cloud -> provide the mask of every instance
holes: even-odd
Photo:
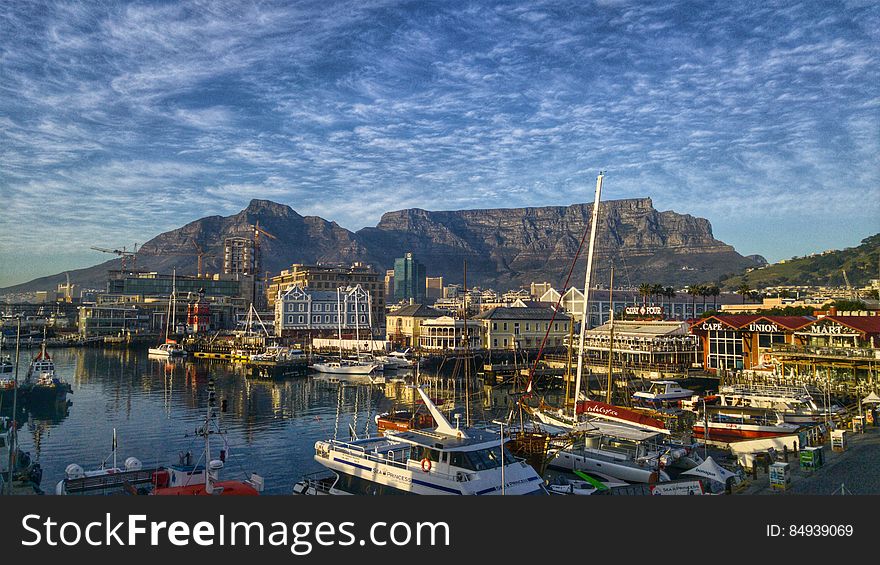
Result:
[[[840,247],[852,243],[847,233],[876,231],[878,189],[880,10],[875,4],[855,1],[817,6],[646,4],[626,1],[416,4],[396,2],[275,2],[215,4],[195,0],[173,3],[49,3],[38,10],[28,3],[13,3],[0,19],[0,199],[10,213],[0,215],[0,247],[18,242],[38,255],[53,245],[73,251],[88,242],[140,240],[207,214],[235,212],[256,196],[290,203],[299,213],[321,215],[351,229],[375,224],[384,211],[412,206],[440,209],[571,204],[590,200],[596,171],[606,168],[608,198],[651,196],[657,206],[708,216],[731,244],[772,257],[809,252],[815,226],[801,219],[820,208]],[[52,239],[28,234],[14,239],[17,214],[35,214],[46,201],[56,205]],[[786,238],[767,240],[752,236],[769,221],[785,227]]]

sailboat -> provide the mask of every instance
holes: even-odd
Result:
[[[148,349],[148,354],[150,355],[166,357],[185,356],[187,351],[175,340],[170,339],[170,329],[172,326],[176,328],[176,274],[173,274],[172,283],[172,292],[169,299],[169,305],[166,320],[165,342]]]
[[[337,288],[337,310],[339,354],[339,361],[331,361],[313,364],[310,367],[315,370],[324,373],[351,375],[368,375],[374,371],[383,367],[380,363],[373,361],[362,360],[360,350],[356,344],[357,355],[357,359],[346,359],[343,354],[342,339],[342,318],[349,314],[342,309],[341,288]],[[355,314],[356,329],[359,328],[359,313],[356,309]],[[354,306],[357,308],[357,301]],[[355,301],[357,300],[355,292]]]

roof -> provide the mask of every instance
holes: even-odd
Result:
[[[722,315],[712,316],[702,319],[691,320],[690,322],[693,327],[709,320],[714,320],[735,329],[742,329],[753,323],[762,321],[778,325],[791,330],[799,329],[808,325],[816,321],[815,318],[808,316],[772,316],[756,314],[744,314],[740,315]]]
[[[444,316],[444,312],[438,310],[423,304],[409,304],[394,311],[388,314],[388,316],[409,317],[416,317],[435,318]]]
[[[614,328],[615,334],[619,336],[624,335],[636,335],[648,337],[679,336],[689,335],[689,328],[685,322],[673,321],[614,321]],[[586,331],[589,334],[597,334],[606,335],[610,333],[610,322]]]
[[[837,323],[867,334],[875,334],[880,333],[880,316],[846,316],[830,315],[810,321],[811,324],[820,322],[824,320],[831,320]]]
[[[544,307],[494,307],[473,317],[476,319],[488,319],[495,320],[499,319],[514,320],[549,320],[553,319],[562,320],[569,320],[569,315],[561,311],[554,314],[554,310],[549,306]]]

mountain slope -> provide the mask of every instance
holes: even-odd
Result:
[[[862,240],[861,244],[855,247],[789,260],[783,263],[777,263],[725,280],[723,285],[734,289],[744,283],[756,288],[785,285],[832,286],[845,286],[844,269],[852,286],[859,287],[868,284],[870,279],[880,278],[880,234],[876,234]]]

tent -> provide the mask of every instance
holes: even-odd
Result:
[[[735,476],[735,473],[729,471],[717,464],[710,455],[698,466],[682,473],[682,475],[692,475],[710,479],[725,484],[728,478]]]
[[[862,399],[862,403],[871,404],[880,404],[880,397],[877,393],[872,391],[868,396]]]

